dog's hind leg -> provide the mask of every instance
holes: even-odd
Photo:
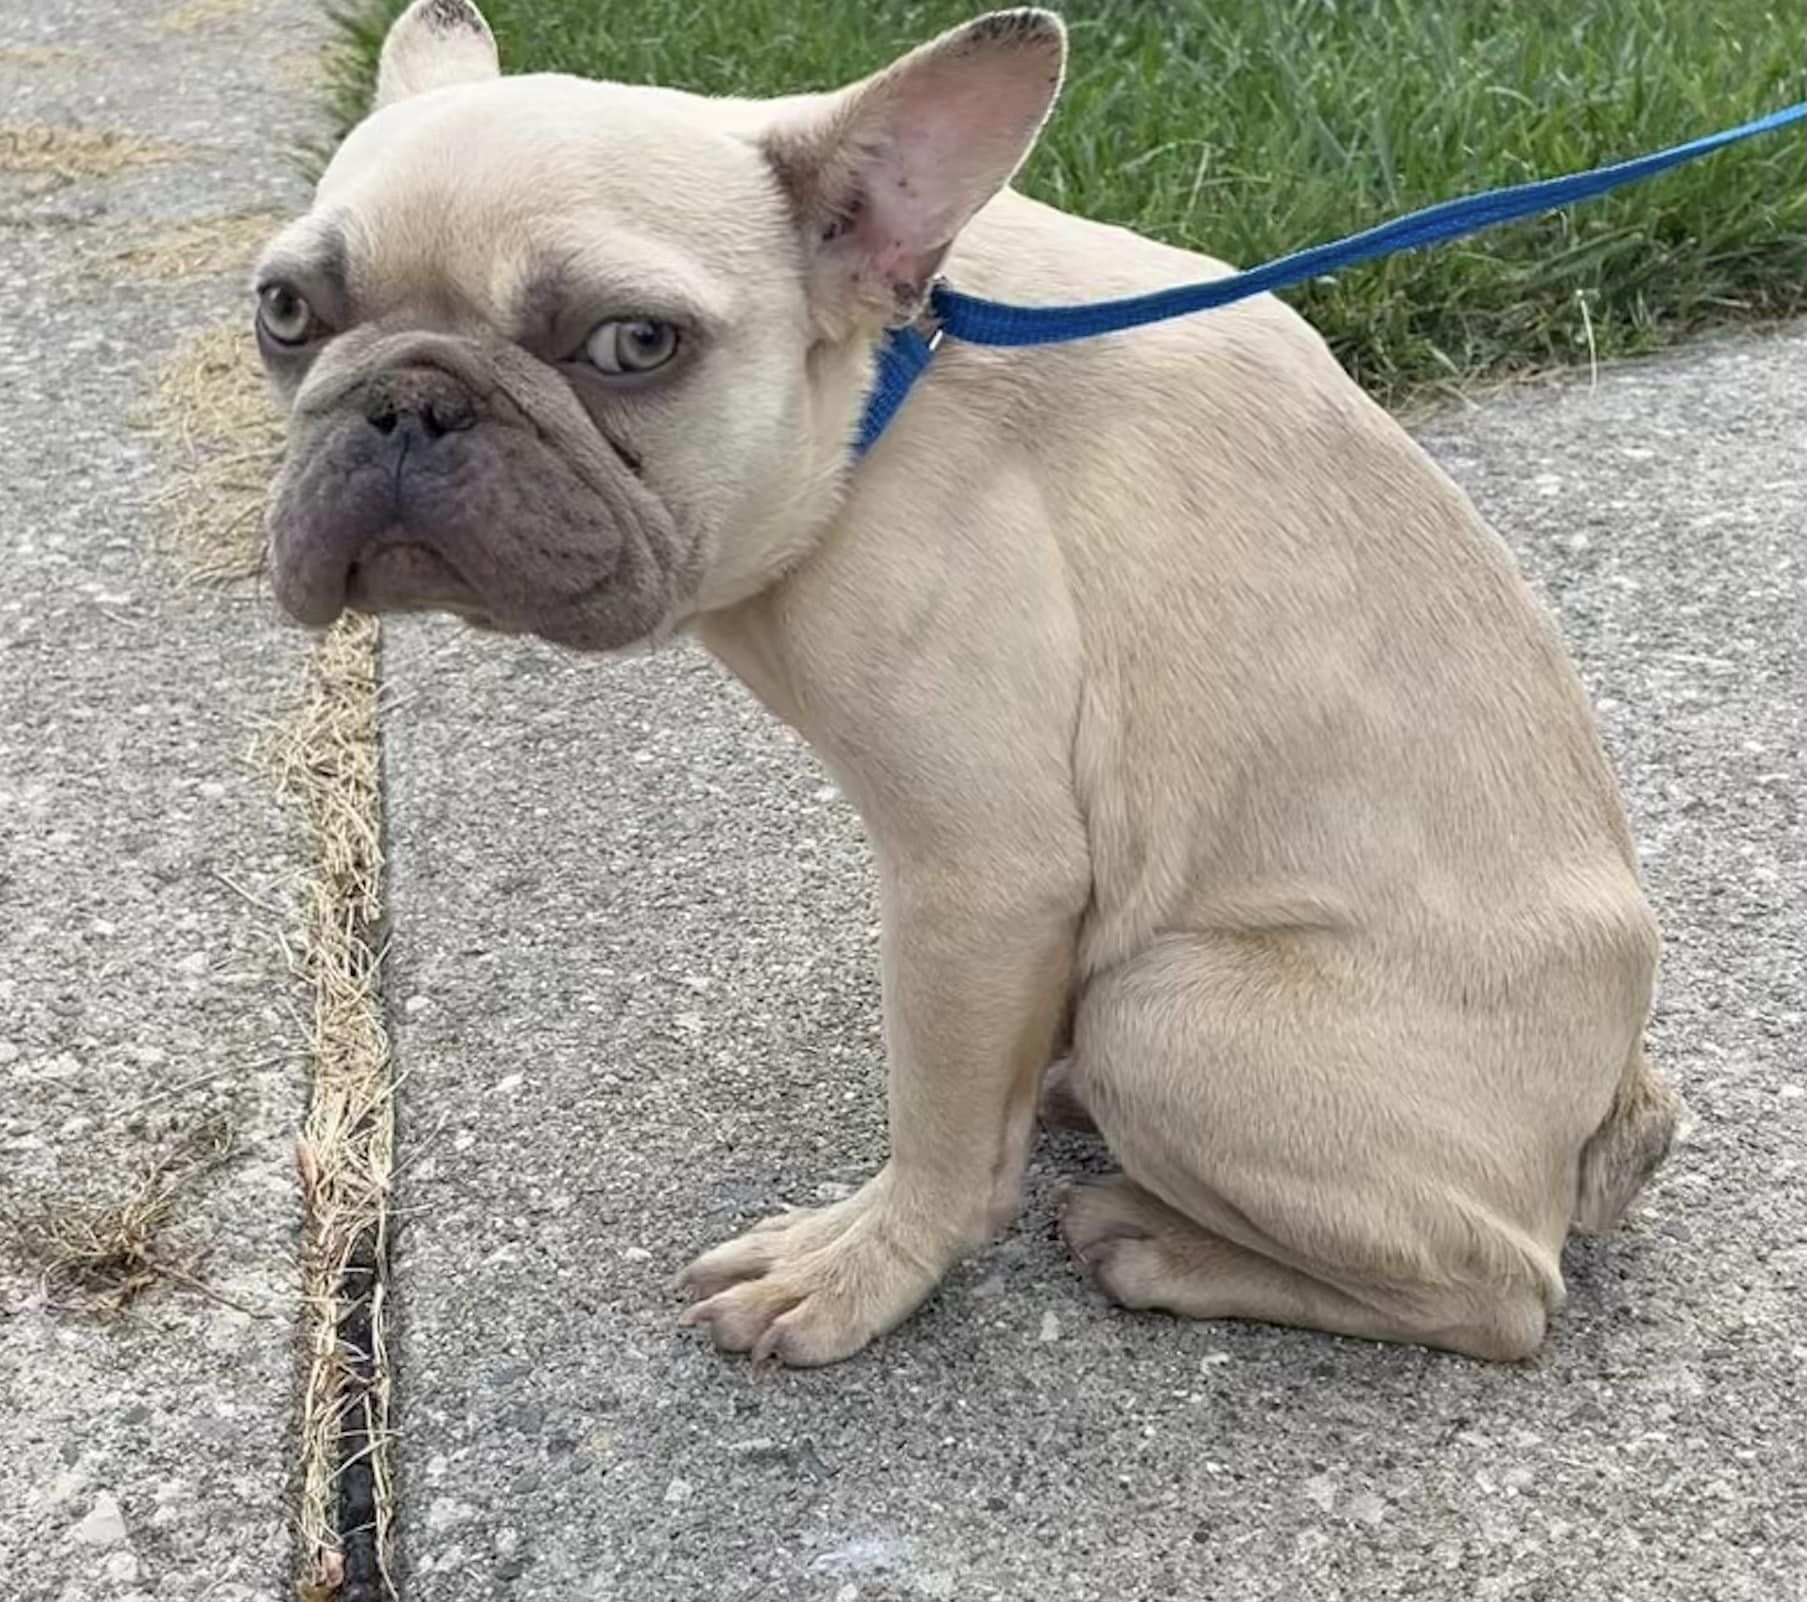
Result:
[[[1525,1285],[1478,1299],[1454,1287],[1411,1291],[1395,1288],[1367,1299],[1208,1231],[1122,1175],[1074,1187],[1062,1211],[1062,1234],[1075,1256],[1104,1292],[1126,1307],[1161,1310],[1196,1319],[1243,1319],[1317,1329],[1371,1340],[1429,1345],[1484,1359],[1510,1361],[1531,1355],[1544,1338],[1547,1311],[1542,1297]]]
[[[1600,1051],[1589,1022],[1547,1017],[1542,1038],[1515,1036],[1469,1010],[1351,973],[1334,945],[1197,933],[1173,937],[1090,983],[1077,1006],[1072,1077],[1059,1092],[1088,1110],[1128,1177],[1074,1190],[1063,1223],[1069,1242],[1106,1290],[1121,1301],[1202,1318],[1240,1316],[1511,1361],[1535,1351],[1563,1294],[1558,1255],[1575,1207],[1580,1152],[1611,1094],[1611,1065],[1626,1049]]]

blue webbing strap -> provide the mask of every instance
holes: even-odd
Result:
[[[993,302],[938,286],[931,292],[928,323],[948,337],[991,346],[1024,346],[1075,341],[1195,313],[1300,282],[1355,263],[1444,240],[1557,208],[1641,179],[1745,139],[1807,120],[1807,100],[1738,126],[1655,153],[1576,174],[1521,184],[1440,203],[1344,238],[1292,253],[1255,268],[1213,280],[1128,298],[1070,306],[1028,307]],[[916,327],[892,330],[879,350],[877,375],[857,437],[856,455],[863,455],[880,436],[930,362],[934,344]]]

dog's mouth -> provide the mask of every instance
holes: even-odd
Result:
[[[491,620],[477,593],[440,551],[420,542],[403,540],[378,545],[366,551],[348,568],[345,583],[345,605],[367,613],[444,610],[487,624]]]

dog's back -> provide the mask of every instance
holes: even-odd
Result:
[[[1679,1105],[1641,1053],[1658,947],[1620,797],[1583,691],[1549,616],[1465,496],[1343,371],[1304,320],[1270,298],[1074,346],[998,354],[954,346],[938,358],[948,408],[992,420],[991,459],[1032,455],[1083,636],[1085,690],[1074,735],[1074,771],[1094,862],[1094,899],[1081,934],[1081,970],[1097,980],[1079,1022],[1080,1090],[1141,1185],[1217,1234],[1342,1286],[1501,1274],[1549,1306],[1561,1299],[1557,1253],[1570,1222],[1604,1228],[1666,1152]],[[1006,194],[971,227],[949,270],[956,288],[1008,301],[1055,304],[1134,294],[1227,268]],[[1462,1335],[1470,1314],[1438,1304],[1445,1342],[1477,1349],[1496,1339]]]

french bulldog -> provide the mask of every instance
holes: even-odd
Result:
[[[1347,375],[1304,320],[1271,296],[1120,335],[1014,352],[947,343],[870,455],[852,447],[885,330],[918,319],[933,281],[1014,303],[1065,304],[1140,293],[1227,272],[1223,264],[1038,204],[1007,187],[1057,97],[1067,48],[1060,20],[1040,9],[988,14],[841,91],[751,102],[551,75],[501,76],[492,33],[469,0],[417,0],[386,36],[373,112],[344,139],[307,214],[271,243],[255,273],[257,336],[289,428],[267,515],[275,596],[297,620],[424,608],[598,653],[692,635],[810,742],[867,824],[880,884],[890,1158],[846,1201],[775,1216],[689,1265],[682,1322],[755,1359],[819,1365],[852,1355],[923,1302],[954,1261],[1012,1222],[1038,1118],[1097,1129],[1122,1171],[1067,1192],[1064,1238],[1105,1293],[1131,1308],[1264,1320],[1511,1361],[1537,1350],[1565,1293],[1558,1257],[1569,1230],[1608,1228],[1669,1149],[1681,1104],[1641,1049],[1659,951],[1621,801],[1584,694],[1551,620],[1467,498]]]

